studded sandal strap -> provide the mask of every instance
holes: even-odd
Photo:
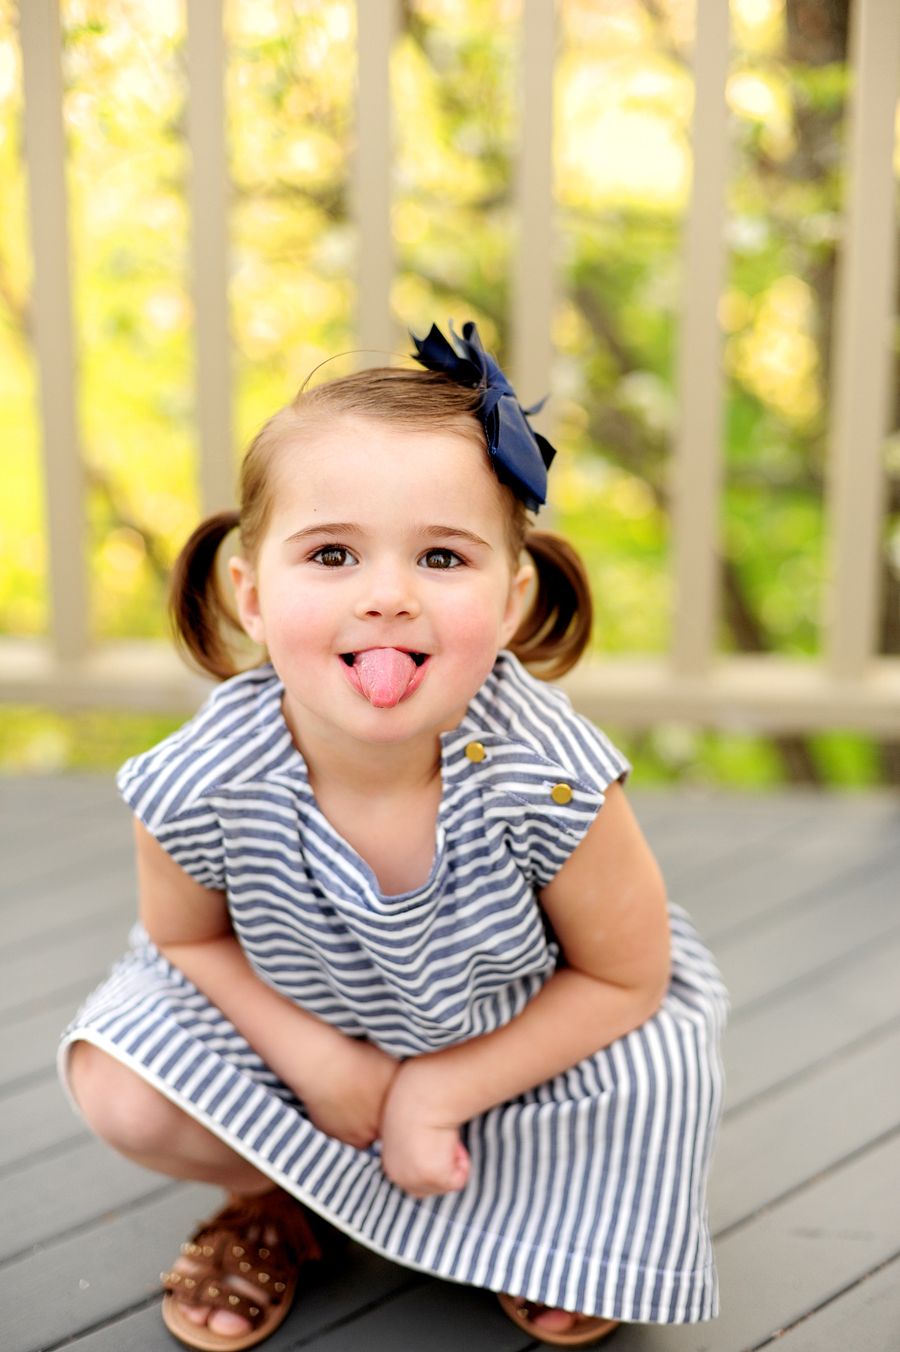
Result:
[[[262,1246],[246,1241],[237,1243],[238,1236],[228,1235],[219,1257],[220,1269],[226,1279],[233,1276],[251,1283],[264,1295],[266,1304],[276,1305],[280,1304],[288,1284],[295,1278],[297,1262],[290,1262],[281,1245]]]
[[[177,1296],[178,1300],[188,1305],[199,1305],[228,1310],[244,1317],[255,1328],[264,1318],[270,1302],[258,1298],[252,1299],[238,1291],[231,1289],[227,1274],[224,1281],[217,1274],[196,1278],[186,1277],[178,1272],[160,1273],[160,1280],[164,1290]]]
[[[296,1270],[303,1261],[320,1259],[321,1250],[298,1203],[280,1190],[256,1198],[238,1199],[198,1226],[190,1240],[181,1246],[181,1253],[197,1266],[190,1275],[175,1271],[159,1274],[163,1287],[184,1303],[229,1309],[249,1320],[255,1328],[270,1306],[279,1305],[296,1278]],[[256,1297],[248,1297],[232,1279],[243,1279],[258,1289]],[[270,1229],[277,1238],[268,1244],[260,1242]]]
[[[200,1224],[189,1241],[196,1257],[198,1245],[205,1257],[222,1256],[235,1245],[246,1249],[248,1258],[255,1264],[266,1263],[295,1268],[304,1261],[321,1259],[321,1249],[298,1202],[279,1188],[256,1197],[243,1197],[225,1207],[209,1220]],[[263,1237],[268,1229],[274,1230],[277,1240],[267,1247]]]

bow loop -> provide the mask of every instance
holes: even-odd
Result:
[[[475,324],[471,322],[464,323],[462,337],[456,333],[451,322],[452,345],[434,324],[426,338],[421,340],[412,335],[416,350],[413,358],[428,369],[442,372],[459,384],[482,389],[479,416],[483,424],[492,465],[501,480],[507,483],[531,511],[546,502],[547,472],[556,452],[547,440],[532,430],[527,421],[528,416],[541,408],[544,401],[528,410],[522,408],[511,385],[495,360],[484,351]]]

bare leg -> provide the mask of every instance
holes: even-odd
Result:
[[[179,1108],[130,1069],[94,1045],[80,1040],[70,1048],[69,1082],[79,1107],[93,1130],[121,1154],[144,1167],[175,1178],[215,1184],[241,1195],[258,1195],[274,1188],[272,1181],[193,1118]],[[199,1324],[207,1323],[214,1332],[226,1337],[237,1337],[248,1330],[248,1321],[228,1311],[183,1305],[185,1316]],[[191,1265],[189,1259],[178,1259],[174,1267],[188,1272]]]
[[[70,1051],[69,1080],[76,1102],[93,1130],[117,1151],[142,1166],[175,1178],[211,1183],[245,1194],[257,1194],[272,1189],[273,1182],[196,1120],[167,1099],[133,1071],[92,1044],[77,1041]]]

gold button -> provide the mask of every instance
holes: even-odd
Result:
[[[465,754],[469,760],[475,763],[481,762],[485,759],[487,754],[483,745],[480,742],[474,741],[466,745],[465,750]]]
[[[551,797],[555,803],[562,805],[568,804],[574,795],[571,788],[568,784],[563,783],[558,783],[551,789]]]

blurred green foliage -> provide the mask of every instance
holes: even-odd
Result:
[[[73,770],[115,770],[130,756],[150,748],[178,727],[183,719],[119,711],[81,710],[74,712],[51,711],[37,707],[0,705],[0,773],[46,773]]]
[[[556,166],[561,291],[556,316],[554,517],[588,562],[597,605],[595,648],[605,652],[661,652],[668,643],[667,466],[676,407],[672,367],[680,299],[680,232],[689,179],[691,5],[681,0],[560,0]],[[191,319],[187,256],[184,17],[177,0],[63,0],[65,95],[84,452],[88,475],[93,629],[97,636],[162,635],[165,573],[196,516]],[[732,0],[734,53],[728,88],[734,156],[729,208],[731,274],[721,308],[729,382],[726,491],[723,506],[723,648],[811,655],[819,651],[823,564],[822,484],[834,264],[841,223],[846,4],[823,2],[815,40],[798,29],[796,0]],[[350,0],[230,0],[226,8],[233,259],[230,289],[236,374],[235,419],[240,444],[324,360],[334,374],[350,368],[353,334],[355,232],[349,207],[356,13]],[[392,295],[400,352],[403,328],[474,319],[502,361],[508,352],[508,285],[516,225],[512,197],[516,145],[519,5],[515,0],[406,0],[393,65],[396,152],[393,221],[398,267]],[[21,156],[21,94],[13,1],[0,0],[0,451],[0,631],[28,634],[46,629],[45,556],[28,315],[29,269]],[[678,780],[766,786],[784,780],[862,785],[883,779],[900,757],[860,736],[777,739],[664,728],[622,739],[645,783]],[[0,712],[0,764],[111,764],[164,730],[164,720],[7,710]],[[900,455],[893,455],[885,536],[883,650],[900,652]]]
[[[114,771],[129,757],[152,747],[180,725],[181,718],[99,710],[51,711],[31,706],[0,706],[0,774],[51,773],[80,770]],[[783,769],[777,752],[769,740],[749,734],[694,730],[679,724],[665,724],[641,734],[609,726],[606,730],[633,765],[632,783],[638,787],[664,787],[682,783],[704,788],[771,790],[784,782]],[[877,754],[871,739],[857,734],[830,734],[818,734],[813,741],[815,757],[826,769],[828,783],[846,788],[864,788],[878,781]]]

